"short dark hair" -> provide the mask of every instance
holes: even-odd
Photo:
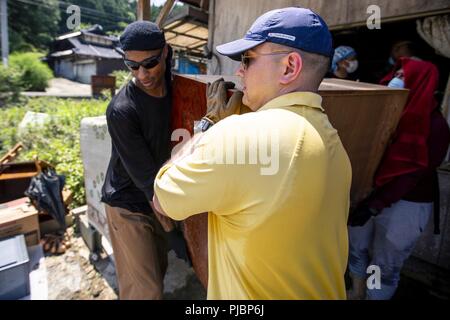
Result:
[[[304,76],[308,76],[311,81],[310,85],[318,88],[323,80],[330,69],[331,65],[331,58],[324,55],[309,52],[299,49],[283,45],[275,44],[271,43],[271,44],[290,51],[298,53],[301,57],[303,62],[303,70],[302,72]]]
[[[329,57],[322,55],[314,53],[306,52],[307,51],[298,50],[302,58],[304,67],[304,71],[312,75],[316,75],[317,83],[318,87],[330,69],[331,61]]]

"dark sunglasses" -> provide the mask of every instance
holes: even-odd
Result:
[[[140,62],[132,61],[134,60],[129,60],[124,58],[124,62],[127,67],[133,70],[138,70],[141,66],[146,69],[151,69],[158,65],[160,61],[162,56],[163,50],[161,50],[161,51],[157,56],[153,56],[146,59]]]
[[[241,56],[241,63],[243,67],[244,70],[247,70],[250,63],[250,60],[256,58],[260,56],[268,56],[282,54],[288,54],[292,52],[293,51],[276,51],[278,52],[260,53],[254,53],[251,55],[250,55],[247,53],[243,53]]]

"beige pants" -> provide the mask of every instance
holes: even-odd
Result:
[[[105,205],[110,235],[114,254],[116,273],[119,289],[119,298],[122,300],[137,300],[162,299],[163,293],[163,281],[167,266],[167,242],[165,237],[165,233],[156,218],[144,214],[131,212],[126,209]]]

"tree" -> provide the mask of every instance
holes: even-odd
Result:
[[[136,0],[26,0],[8,0],[9,12],[8,19],[10,26],[11,51],[28,51],[36,49],[46,51],[53,40],[58,35],[76,30],[96,24],[101,25],[107,34],[119,35],[125,28],[130,23],[136,20],[136,11],[137,5]],[[67,20],[72,13],[67,13],[67,8],[71,5],[76,5],[80,7],[80,26],[72,30],[67,28]],[[155,21],[161,10],[162,6],[157,6],[153,4],[152,9],[151,20]],[[172,15],[176,14],[183,6],[177,5],[172,11]]]
[[[10,43],[11,51],[29,51],[35,49],[46,50],[49,44],[58,33],[58,23],[60,19],[60,12],[57,0],[10,0],[8,3],[8,19],[10,34]]]
[[[70,0],[70,2],[66,2],[60,1],[61,6],[64,11],[59,26],[59,32],[64,33],[72,31],[72,30],[67,29],[66,20],[69,16],[65,11],[69,5],[76,5],[80,7],[81,19],[81,23],[85,25],[91,25],[98,24],[102,26],[104,31],[108,32],[112,32],[120,30],[123,30],[123,25],[131,22],[135,20],[135,14],[133,10],[133,3],[125,0],[104,0],[100,1],[96,0]]]

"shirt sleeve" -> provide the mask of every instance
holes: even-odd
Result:
[[[236,172],[233,166],[215,163],[213,152],[207,149],[216,143],[221,134],[216,125],[206,132],[197,144],[193,152],[189,155],[171,164],[164,166],[158,173],[155,180],[154,190],[160,204],[165,213],[174,220],[183,220],[193,215],[205,212],[212,212],[218,215],[228,215],[239,211],[239,201],[232,201],[232,199],[236,199],[235,194],[239,192],[237,186],[231,188]]]
[[[138,124],[137,115],[133,114],[134,110],[117,110],[113,109],[107,116],[108,131],[122,163],[134,183],[139,189],[143,191],[149,201],[153,199],[153,185],[156,174],[159,169],[150,151],[148,146],[143,137]]]

